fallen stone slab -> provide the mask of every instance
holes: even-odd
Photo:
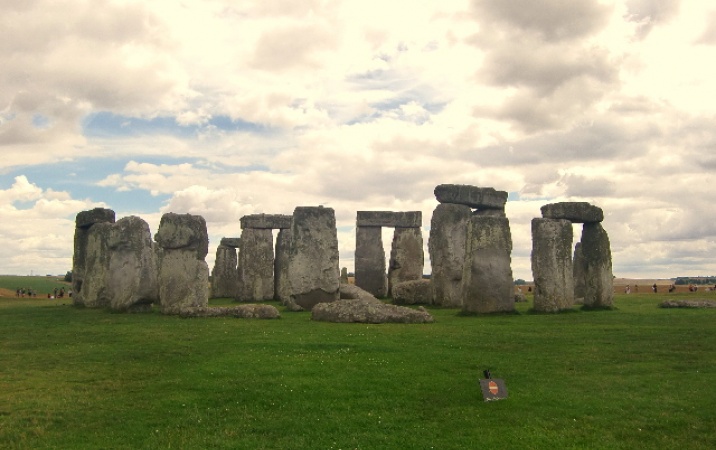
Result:
[[[336,302],[316,304],[312,310],[312,320],[339,323],[431,323],[435,320],[422,306],[417,309],[362,300],[342,300]]]
[[[243,304],[238,306],[226,307],[206,307],[184,308],[179,311],[179,315],[186,318],[191,317],[229,317],[255,319],[275,319],[280,318],[280,314],[277,308],[271,305],[253,304]]]
[[[666,308],[716,308],[716,301],[704,299],[694,299],[690,300],[666,300],[661,303],[659,307]]]
[[[439,203],[451,203],[464,205],[479,209],[504,209],[508,195],[507,191],[498,191],[491,187],[478,187],[469,185],[441,184],[434,189],[434,193]]]
[[[382,303],[379,299],[369,292],[353,284],[345,283],[340,283],[340,300],[352,300],[356,299],[374,302],[375,303]]]
[[[292,215],[272,214],[253,214],[244,216],[240,220],[240,225],[241,229],[251,228],[254,229],[287,229],[291,228]]]
[[[574,223],[589,223],[602,222],[604,218],[603,210],[602,209],[587,202],[558,202],[556,203],[548,204],[541,207],[541,211],[543,218],[568,220]]]
[[[433,304],[435,294],[431,280],[424,279],[401,282],[392,287],[392,298],[394,303],[403,305],[424,304]]]
[[[406,228],[418,228],[422,227],[422,211],[416,211],[394,212],[390,211],[358,211],[356,225],[359,227],[383,227]]]

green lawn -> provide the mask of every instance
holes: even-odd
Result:
[[[459,316],[456,310],[431,309],[437,322],[423,325],[383,324],[335,324],[310,321],[310,314],[283,312],[280,320],[266,321],[225,318],[184,319],[158,314],[120,314],[71,306],[70,300],[0,298],[0,448],[231,448],[250,449],[273,448],[369,449],[398,448],[716,448],[716,310],[661,309],[656,306],[667,294],[617,295],[616,310],[566,313],[551,315],[529,313],[530,304],[518,304],[519,315]],[[478,381],[486,367],[507,383],[509,399],[483,403]],[[697,296],[715,298],[716,294],[699,292]]]

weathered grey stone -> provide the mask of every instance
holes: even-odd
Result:
[[[473,211],[472,215],[477,216],[490,217],[507,218],[506,214],[504,210],[492,209],[485,209],[481,210],[477,210]]]
[[[692,299],[688,300],[666,300],[662,302],[659,306],[662,308],[716,308],[716,301],[707,299]]]
[[[431,279],[434,291],[434,304],[458,308],[462,306],[462,282],[466,251],[467,224],[471,216],[471,208],[465,205],[451,204],[446,203],[437,205],[432,216],[428,245],[432,267],[432,274]]]
[[[161,311],[166,314],[179,314],[182,309],[207,306],[209,293],[209,271],[208,266],[204,259],[208,251],[208,235],[204,218],[198,215],[166,213],[162,217],[159,228],[155,236],[155,241],[161,248],[159,266],[159,292]]]
[[[420,228],[395,228],[391,251],[388,274],[388,286],[389,296],[392,295],[392,287],[397,284],[402,282],[422,279],[424,264],[424,257],[422,231]]]
[[[357,211],[357,227],[382,227],[405,228],[418,228],[422,227],[422,211],[395,212],[389,211]]]
[[[273,235],[271,229],[265,229],[243,228],[241,235],[241,244],[238,256],[239,260],[238,267],[239,277],[237,297],[239,301],[248,302],[271,300],[274,298],[274,258]]]
[[[115,223],[115,213],[113,210],[104,208],[93,208],[95,209],[80,212],[76,216],[75,224],[76,228],[88,228],[97,223]]]
[[[309,310],[319,303],[332,302],[339,299],[339,256],[335,213],[333,208],[317,207],[297,207],[294,211],[291,231],[292,235],[289,262],[289,276],[291,291],[290,297],[293,302],[305,309]]]
[[[291,222],[292,218],[290,215],[274,214],[255,214],[243,216],[240,220],[241,229],[251,228],[254,229],[287,229],[291,228]]]
[[[150,229],[146,221],[136,216],[130,216],[118,220],[110,229],[108,246],[110,253],[108,280],[108,287],[110,295],[110,306],[112,310],[120,311],[146,310],[153,303],[159,301],[159,291],[157,275],[157,261],[153,247]]]
[[[237,249],[233,247],[221,244],[217,247],[216,254],[215,263],[211,273],[211,298],[236,298],[238,295],[238,284],[239,280],[238,271],[238,260]],[[224,242],[223,238],[220,242]]]
[[[237,249],[240,247],[240,237],[233,237],[231,238],[225,237],[220,240],[220,245]]]
[[[590,308],[609,308],[613,306],[613,283],[612,262],[609,237],[600,223],[584,223],[581,238],[581,247],[584,263],[584,277],[585,283],[584,306]]]
[[[559,202],[542,206],[541,210],[543,218],[568,220],[575,223],[583,223],[602,222],[604,218],[602,209],[587,202]]]
[[[511,262],[512,241],[509,222],[507,218],[474,215],[469,219],[467,231],[467,245],[463,279],[463,294],[462,311],[468,313],[490,313],[514,311],[514,283],[512,275]]]
[[[258,319],[275,319],[280,318],[280,314],[277,308],[271,305],[247,304],[243,304],[229,307],[204,307],[184,308],[179,311],[179,315],[183,317],[228,317]]]
[[[362,300],[344,300],[337,302],[318,304],[312,310],[312,320],[342,323],[394,323],[431,323],[435,320],[426,310],[421,307],[417,309]]]
[[[342,267],[344,268],[341,268],[340,281],[342,283],[348,283],[349,281],[348,272],[346,267]]]
[[[433,304],[434,300],[434,291],[431,281],[426,279],[406,281],[395,284],[392,288],[392,295],[393,303],[398,304]]]
[[[185,214],[167,213],[162,216],[158,230],[154,238],[158,245],[165,250],[174,250],[178,249],[195,251],[195,259],[203,261],[208,253],[208,236],[205,218],[197,215]]]
[[[109,307],[111,302],[111,296],[109,288],[110,253],[109,249],[110,233],[114,224],[105,222],[106,223],[97,223],[90,227],[88,232],[86,245],[84,279],[82,283],[82,287],[77,300],[72,300],[75,304],[90,307]],[[75,298],[75,294],[73,290],[73,299]]]
[[[490,187],[478,187],[469,185],[441,184],[435,188],[434,193],[439,203],[452,203],[464,205],[474,208],[481,209],[504,209],[508,195],[506,191],[498,191]]]
[[[95,208],[95,209],[78,213],[76,217],[76,225],[74,237],[74,247],[72,271],[73,276],[72,278],[73,304],[80,306],[84,304],[83,284],[85,276],[85,272],[87,252],[87,243],[91,226],[97,223],[115,223],[115,212],[109,209]]]
[[[276,239],[274,269],[274,293],[275,299],[281,301],[284,306],[290,298],[291,291],[289,277],[289,263],[291,240],[291,229],[280,229]]]
[[[534,291],[534,310],[541,312],[555,312],[571,308],[574,303],[574,290],[571,248],[573,235],[571,222],[567,220],[535,218],[532,221],[532,234],[533,246],[531,258],[531,264],[535,286]]]
[[[387,296],[387,283],[385,253],[382,240],[382,229],[379,227],[373,227],[357,226],[356,231],[355,274],[355,285],[378,297],[383,297]]]
[[[574,249],[573,266],[574,297],[576,303],[578,299],[584,300],[586,290],[585,265],[585,261],[583,255],[581,242],[577,242]]]
[[[340,286],[340,299],[343,300],[359,299],[360,300],[370,301],[382,303],[382,302],[370,293],[353,284],[341,283]]]

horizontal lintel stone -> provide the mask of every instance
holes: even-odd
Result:
[[[253,214],[244,216],[240,220],[240,225],[241,229],[249,228],[250,229],[287,229],[291,228],[292,215],[274,214]]]
[[[450,203],[466,205],[478,209],[504,209],[508,195],[507,191],[498,191],[491,187],[479,187],[468,185],[443,184],[436,186],[434,192],[437,200],[441,203]]]
[[[422,211],[416,211],[396,212],[388,211],[357,211],[357,226],[362,227],[383,227],[406,228],[418,228],[422,227]]]
[[[603,210],[602,209],[587,202],[559,202],[542,206],[541,210],[543,218],[568,220],[574,223],[593,223],[602,222],[604,218]]]

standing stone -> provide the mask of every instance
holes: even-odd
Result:
[[[217,248],[216,253],[216,257],[211,279],[211,298],[236,298],[238,286],[238,258],[236,248],[221,244]]]
[[[395,228],[391,251],[388,275],[388,294],[390,295],[393,286],[402,282],[422,279],[424,264],[423,239],[422,237],[421,228]]]
[[[584,277],[585,281],[584,306],[594,308],[608,308],[613,306],[613,284],[612,261],[609,238],[600,223],[584,223],[581,240],[584,263]]]
[[[532,223],[532,232],[533,246],[531,258],[532,271],[535,285],[534,294],[534,310],[542,312],[554,312],[571,308],[574,303],[574,289],[571,251],[573,234],[571,221],[556,219],[533,218]]]
[[[575,302],[582,303],[585,296],[586,287],[585,284],[585,262],[582,249],[582,242],[577,242],[574,250],[573,267],[574,289],[574,294]]]
[[[432,267],[432,273],[431,280],[433,284],[435,304],[447,307],[461,307],[463,299],[462,292],[462,283],[466,251],[467,225],[471,215],[471,210],[469,206],[445,203],[437,205],[432,216],[428,245]]]
[[[162,216],[159,228],[155,236],[155,241],[162,249],[160,253],[159,286],[160,305],[163,313],[170,314],[177,314],[186,308],[203,307],[208,305],[209,285],[209,270],[205,258],[208,252],[208,234],[204,218],[196,215],[167,213]]]
[[[340,281],[342,284],[348,284],[349,282],[348,271],[346,267],[342,267],[344,268],[341,268]]]
[[[514,311],[514,285],[511,267],[511,261],[512,241],[508,218],[480,215],[473,215],[468,222],[467,233],[467,247],[463,280],[463,292],[462,311],[470,313],[489,313]]]
[[[276,244],[274,268],[274,282],[275,280],[274,291],[275,299],[280,301],[285,305],[290,300],[289,266],[289,260],[291,241],[291,229],[280,229],[277,235]]]
[[[90,227],[87,238],[85,261],[84,279],[82,283],[81,300],[81,304],[87,307],[109,307],[111,302],[111,296],[109,288],[110,254],[109,248],[110,234],[114,224],[107,222],[94,224]]]
[[[114,224],[110,230],[109,245],[110,255],[108,284],[111,299],[110,304],[111,309],[117,311],[138,311],[150,309],[152,303],[158,301],[159,297],[156,256],[153,248],[150,228],[146,221],[136,216],[130,216],[121,219]]]
[[[106,222],[111,223],[115,223],[115,212],[110,209],[100,208],[81,212],[77,214],[75,224],[74,247],[72,271],[72,286],[73,296],[72,300],[75,305],[84,305],[83,284],[86,264],[87,250],[87,242],[90,228],[97,223],[102,223]]]
[[[382,240],[382,227],[357,226],[356,231],[355,274],[355,285],[377,297],[387,297],[387,281],[386,272],[385,253]]]
[[[263,229],[243,228],[241,235],[238,269],[239,275],[238,300],[246,302],[272,300],[274,296],[274,258],[273,237],[271,229]]]
[[[291,290],[290,299],[292,303],[309,310],[319,303],[337,301],[340,297],[339,270],[339,255],[335,214],[333,208],[317,207],[297,207],[294,211],[291,231],[292,235],[289,262],[289,278]]]

